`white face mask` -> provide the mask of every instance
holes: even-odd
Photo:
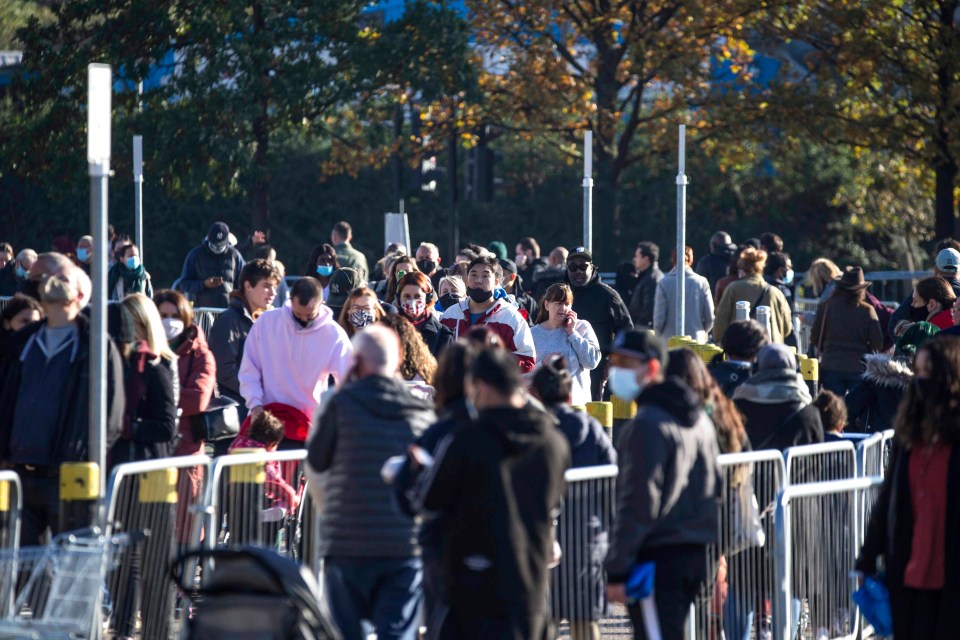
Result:
[[[794,271],[791,269],[787,269],[784,276],[783,280],[784,284],[789,285],[793,284],[794,276]]]
[[[184,330],[184,323],[182,320],[175,318],[163,318],[162,323],[168,340],[173,340],[180,336]]]
[[[633,400],[642,392],[642,386],[637,380],[637,370],[620,367],[611,367],[609,373],[608,381],[610,386],[611,392],[618,397],[627,400]]]

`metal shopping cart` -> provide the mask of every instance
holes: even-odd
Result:
[[[128,534],[106,537],[97,528],[58,535],[48,546],[0,550],[0,638],[96,638],[101,636],[106,572],[115,566],[119,553],[130,541]]]

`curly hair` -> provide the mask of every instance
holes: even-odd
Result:
[[[402,377],[406,380],[412,380],[418,375],[428,384],[432,385],[436,372],[437,364],[416,327],[406,319],[399,315],[387,315],[379,321],[393,329],[399,337],[402,349],[402,358],[399,370]]]
[[[665,375],[678,377],[690,387],[700,400],[703,407],[715,426],[718,443],[721,453],[737,453],[743,450],[747,437],[743,418],[733,402],[723,394],[721,389],[698,355],[688,348],[670,350]]]
[[[922,380],[915,377],[914,381],[907,389],[894,421],[895,438],[907,449],[920,445],[939,443],[948,444],[960,444],[960,364],[960,338],[952,336],[938,336],[926,342],[918,349],[917,358],[924,352],[929,362],[929,375]]]

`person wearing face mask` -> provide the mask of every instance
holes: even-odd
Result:
[[[352,268],[348,267],[341,267],[336,270],[331,277],[327,288],[325,292],[325,303],[331,310],[335,318],[339,318],[343,307],[350,293],[357,288],[366,286],[360,276],[359,272]]]
[[[323,244],[314,248],[302,272],[302,276],[312,277],[319,281],[323,287],[324,298],[326,299],[330,293],[329,288],[332,277],[336,270],[341,267],[338,256],[333,246],[329,244]]]
[[[864,541],[855,566],[862,575],[878,577],[878,559],[882,554],[884,574],[880,578],[888,588],[894,638],[953,639],[960,624],[960,609],[957,604],[960,593],[957,577],[960,573],[960,417],[955,406],[960,390],[960,339],[952,336],[936,336],[918,349],[914,364],[915,376],[905,395],[894,422],[894,436],[885,479],[869,518]]]
[[[440,279],[446,275],[445,270],[441,268],[441,259],[439,249],[435,244],[427,242],[422,242],[417,249],[415,253],[416,263],[419,270],[424,273],[431,279],[431,283],[435,290],[439,290],[439,285]]]
[[[399,313],[413,324],[423,339],[433,357],[438,358],[444,349],[455,340],[453,333],[448,327],[441,324],[433,310],[435,296],[433,288],[428,276],[422,272],[414,272],[404,275],[397,284]]]
[[[291,289],[291,300],[282,308],[265,311],[253,326],[247,338],[239,373],[240,391],[250,412],[247,422],[267,409],[284,422],[285,430],[281,449],[303,448],[307,437],[310,421],[331,376],[338,384],[344,380],[350,368],[352,352],[350,341],[344,330],[337,324],[329,307],[323,304],[323,289],[319,281],[311,277],[298,279]]]
[[[340,311],[338,322],[350,338],[366,327],[383,319],[387,314],[373,290],[365,286],[360,286],[351,290],[346,298]]]
[[[216,376],[219,393],[240,403],[239,411],[241,420],[247,415],[240,390],[239,377],[240,365],[243,359],[245,341],[255,321],[264,311],[272,306],[280,276],[275,266],[263,260],[255,260],[243,266],[240,274],[241,288],[231,293],[228,309],[217,316],[209,332],[209,345],[216,362]]]
[[[132,244],[126,244],[117,252],[117,262],[109,269],[107,290],[111,300],[118,301],[122,300],[131,293],[142,293],[148,297],[153,297],[153,288],[150,275],[145,269],[140,259],[138,248]]]
[[[793,264],[789,254],[781,252],[768,253],[763,273],[763,279],[769,284],[779,289],[786,299],[792,313],[796,313],[796,308],[794,298],[794,277]]]
[[[43,318],[42,306],[34,299],[18,293],[5,305],[0,313],[0,340],[16,332],[30,324],[37,322]]]
[[[232,291],[240,289],[240,273],[245,263],[240,253],[230,245],[229,228],[224,222],[216,222],[211,227],[203,243],[189,252],[185,259],[179,284],[179,290],[193,297],[196,307],[226,308],[229,303],[229,295]]]
[[[494,291],[500,286],[502,279],[502,269],[497,259],[491,256],[479,256],[469,263],[466,284],[467,299],[445,309],[440,322],[453,331],[455,338],[466,335],[473,326],[485,326],[499,336],[507,349],[516,356],[521,372],[526,373],[533,369],[536,359],[536,351],[528,323],[513,304],[506,299],[494,299]]]
[[[771,330],[770,342],[786,343],[793,332],[792,315],[791,309],[786,297],[779,288],[765,281],[763,275],[768,257],[766,252],[748,247],[741,252],[738,261],[738,269],[742,277],[725,288],[716,308],[713,326],[713,336],[722,338],[727,328],[736,318],[736,304],[740,301],[750,302],[750,317],[755,319],[757,306],[766,306],[770,308]]]
[[[462,300],[466,297],[466,287],[462,277],[453,275],[447,275],[440,279],[437,289],[439,293],[439,298],[434,308],[441,314],[447,309],[458,304]]]
[[[67,260],[43,276],[40,292],[45,319],[29,325],[13,336],[18,344],[4,345],[12,357],[5,357],[0,392],[0,459],[20,475],[24,499],[21,515],[21,540],[24,545],[41,545],[45,531],[58,534],[59,506],[59,478],[61,462],[88,462],[90,334],[89,322],[80,312],[91,288],[89,278],[77,267]],[[125,400],[123,366],[120,354],[112,340],[107,340],[107,354],[105,443],[109,450],[117,440],[122,430]]]
[[[719,453],[715,427],[703,410],[698,396],[679,378],[663,376],[669,361],[665,343],[649,330],[630,330],[620,333],[611,346],[609,385],[615,396],[638,403],[637,415],[616,443],[619,472],[616,482],[616,501],[614,525],[606,561],[608,601],[626,604],[635,635],[643,638],[644,619],[639,602],[628,601],[625,584],[636,566],[651,561],[655,566],[655,604],[663,638],[683,638],[689,608],[707,578],[707,546],[716,542],[719,530],[717,506],[723,491],[723,479],[715,461]]]
[[[39,301],[39,291],[25,291],[27,275],[38,258],[38,254],[33,249],[23,249],[17,254],[15,259],[9,261],[0,272],[0,296],[12,296],[17,293],[24,293]]]
[[[88,276],[91,274],[93,253],[93,238],[89,235],[84,235],[78,240],[77,244],[76,255],[78,264]]]

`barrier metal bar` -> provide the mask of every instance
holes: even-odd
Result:
[[[890,449],[893,443],[894,434],[894,430],[892,429],[881,432],[883,437],[881,448],[881,469],[885,474],[889,461]]]
[[[562,550],[561,563],[551,573],[551,609],[556,622],[568,621],[571,638],[578,639],[600,637],[599,622],[607,613],[605,594],[606,578],[603,565],[609,546],[609,540],[615,509],[615,486],[618,470],[616,464],[569,469],[565,474],[566,488],[561,511],[558,518],[556,535]]]
[[[209,335],[209,332],[218,316],[226,310],[222,308],[202,307],[193,308],[194,316],[194,323],[203,331],[204,335]]]
[[[778,549],[773,523],[775,499],[784,484],[786,473],[784,458],[779,450],[760,451],[721,455],[716,459],[724,478],[724,498],[718,506],[720,528],[718,541],[707,549],[708,580],[695,601],[691,624],[694,628],[693,638],[707,640],[724,637],[729,640],[762,637],[771,627],[771,610],[775,580],[775,561]],[[764,538],[762,547],[744,544],[743,535],[751,515],[734,506],[734,499],[739,491],[750,497],[755,496]]]
[[[859,508],[865,492],[876,491],[884,480],[880,476],[785,486],[778,496],[775,515],[776,536],[780,551],[777,555],[776,594],[773,611],[774,637],[787,640],[815,633],[815,637],[854,638],[858,627],[859,613],[850,599],[857,586],[855,578],[850,577],[863,536],[862,515]]]
[[[19,549],[22,502],[22,487],[18,474],[10,470],[2,470],[0,474],[0,550],[4,551]],[[18,573],[19,569],[16,563],[10,563],[9,571],[0,573],[0,618],[9,618],[13,613],[12,609],[15,599]]]
[[[108,576],[110,598],[112,603],[111,630],[118,637],[135,635],[137,617],[141,620],[139,635],[142,639],[166,640],[173,626],[178,606],[173,585],[169,578],[170,562],[183,552],[198,545],[203,535],[203,522],[205,491],[210,474],[211,459],[203,455],[193,455],[122,464],[114,469],[110,477],[106,518],[107,534],[128,533],[136,541],[123,551],[119,567]],[[189,583],[180,585],[182,591],[189,592],[193,587],[196,570],[194,566],[182,572]]]
[[[787,448],[784,452],[787,473],[786,480],[787,485],[854,478],[857,472],[856,451],[852,442],[845,441],[803,445]]]
[[[271,548],[282,554],[296,558],[302,557],[304,544],[308,543],[299,518],[311,512],[309,507],[300,508],[303,501],[307,499],[301,466],[307,455],[306,449],[284,451],[257,451],[232,453],[215,459],[207,492],[207,535],[204,541],[208,549],[222,546],[231,547],[250,544]],[[268,465],[277,464],[275,472],[268,473]]]

